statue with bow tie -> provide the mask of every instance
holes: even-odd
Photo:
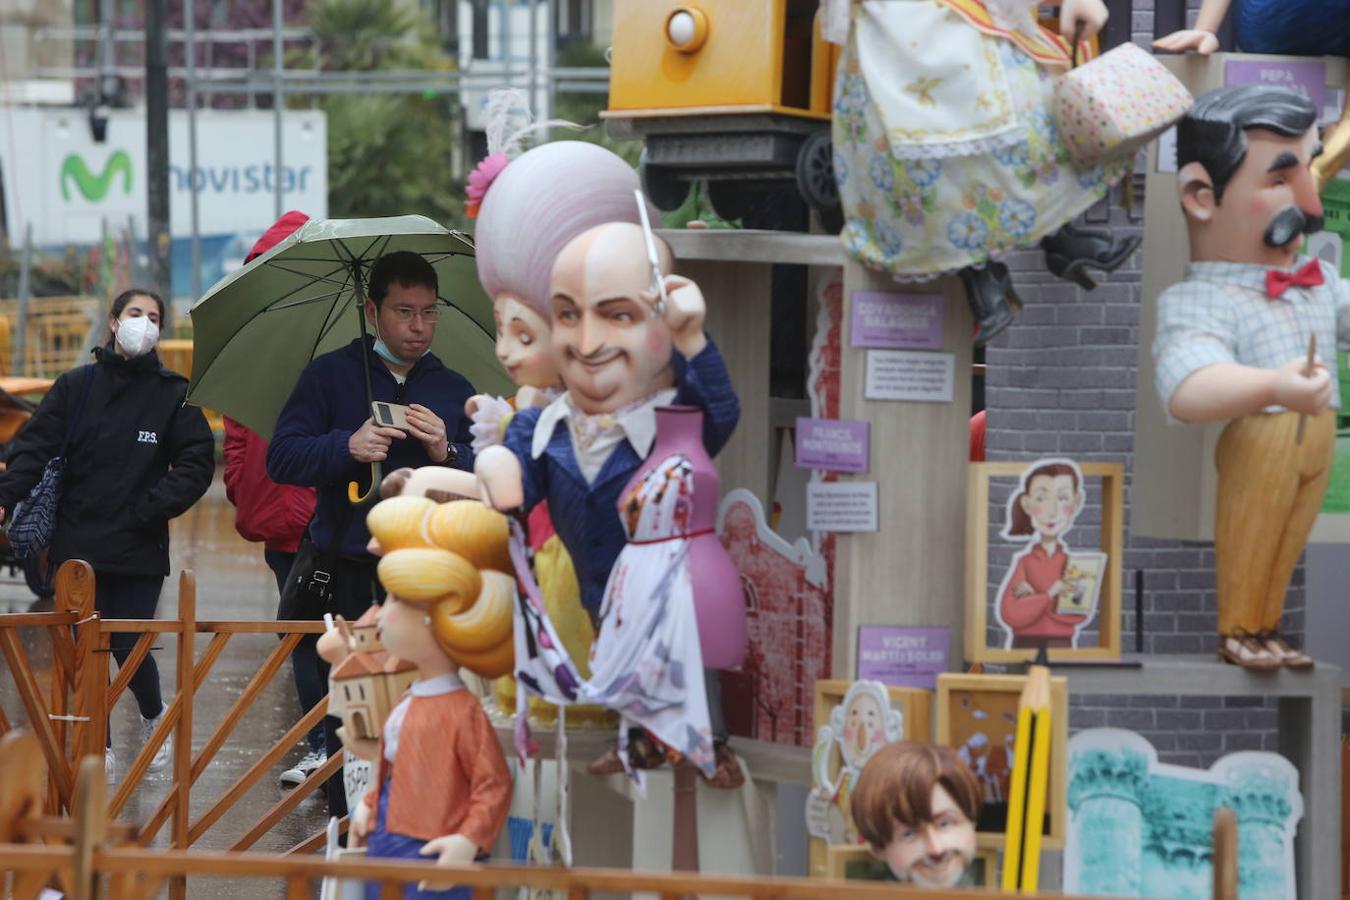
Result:
[[[1341,402],[1337,380],[1315,351],[1331,355],[1350,337],[1350,285],[1328,263],[1299,256],[1304,235],[1322,230],[1323,212],[1310,165],[1320,152],[1314,105],[1300,93],[1265,85],[1223,87],[1199,98],[1178,125],[1177,156],[1180,200],[1188,227],[1191,257],[1185,279],[1160,295],[1153,355],[1159,396],[1171,420],[1191,423],[1229,421],[1215,450],[1218,476],[1215,530],[1220,658],[1248,669],[1312,668],[1313,660],[1281,638],[1279,628],[1289,581],[1320,509],[1335,455],[1335,410]]]
[[[554,641],[544,625],[526,623],[522,629],[538,638],[517,637],[517,675],[530,689],[548,698],[601,704],[617,711],[640,728],[621,729],[620,746],[590,764],[592,774],[608,774],[657,767],[674,751],[698,765],[712,787],[737,788],[743,777],[728,744],[716,674],[701,670],[737,667],[744,652],[744,609],[736,574],[727,560],[733,597],[710,621],[676,615],[701,607],[696,576],[692,602],[678,603],[656,589],[639,598],[627,597],[641,580],[621,562],[629,548],[710,537],[696,526],[701,512],[711,520],[717,505],[716,491],[694,498],[688,478],[671,472],[668,486],[657,483],[646,506],[630,482],[659,444],[662,411],[673,406],[699,412],[700,431],[695,438],[709,458],[725,446],[739,419],[739,404],[723,359],[703,327],[707,306],[696,283],[671,273],[672,258],[664,242],[653,238],[650,259],[643,227],[618,221],[590,228],[565,245],[554,262],[549,289],[553,359],[566,390],[547,406],[517,411],[500,444],[482,451],[474,467],[490,504],[505,512],[526,512],[547,499],[556,531],[574,561],[582,603],[597,629],[590,677],[583,682],[553,650]],[[667,538],[643,540],[620,513],[634,504],[647,511],[661,509],[661,501],[678,501],[688,487],[692,513],[688,522],[680,510],[650,514],[684,524]],[[634,641],[653,639],[651,654],[625,652],[646,646],[615,637],[643,605],[680,607],[653,615],[662,630],[694,622],[696,627],[667,635],[655,626]],[[638,688],[652,672],[670,672],[674,693]],[[708,631],[740,635],[726,653],[702,639]],[[685,572],[699,554],[692,552],[670,571]],[[642,664],[616,672],[614,661],[635,658]],[[677,738],[697,733],[695,754]],[[516,566],[529,594],[528,573]]]

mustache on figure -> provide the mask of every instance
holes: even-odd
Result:
[[[1324,225],[1324,216],[1310,216],[1295,206],[1288,206],[1282,210],[1272,219],[1263,236],[1264,242],[1272,248],[1283,248],[1301,234],[1312,234],[1322,230]]]

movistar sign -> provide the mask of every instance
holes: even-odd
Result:
[[[121,176],[123,194],[130,194],[132,190],[132,164],[127,152],[118,150],[109,157],[100,173],[95,175],[81,156],[73,152],[66,156],[60,169],[60,183],[62,196],[68,203],[71,199],[70,187],[72,182],[85,199],[92,202],[101,201],[108,193],[117,177]]]

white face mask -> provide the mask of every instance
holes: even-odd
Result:
[[[160,329],[146,316],[127,318],[120,321],[115,336],[118,346],[126,356],[133,358],[141,356],[151,351],[156,345]]]

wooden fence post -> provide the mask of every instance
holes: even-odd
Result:
[[[72,560],[62,564],[57,573],[55,588],[55,609],[74,611],[79,617],[75,626],[73,687],[74,693],[74,714],[78,719],[73,730],[72,761],[78,772],[78,761],[85,756],[103,754],[106,736],[107,653],[100,653],[100,621],[95,608],[95,577],[92,568],[82,561]]]
[[[180,703],[180,710],[175,737],[174,758],[174,789],[176,797],[174,816],[174,848],[185,850],[189,848],[189,828],[192,755],[192,728],[193,716],[196,621],[196,583],[193,571],[186,569],[180,573],[178,603],[177,685]],[[186,900],[186,876],[173,878],[170,887],[170,900]]]
[[[71,891],[72,900],[95,900],[99,896],[97,871],[94,866],[94,854],[105,841],[107,830],[107,817],[106,781],[101,760],[85,758],[79,766],[74,801],[76,832]]]

